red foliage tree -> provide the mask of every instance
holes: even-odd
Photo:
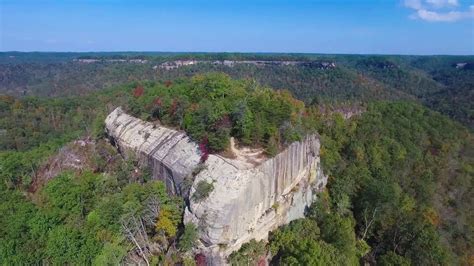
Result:
[[[169,109],[169,113],[173,116],[174,116],[178,106],[178,101],[175,99],[173,99],[172,103]]]
[[[267,261],[265,257],[266,256],[261,256],[258,261],[257,264],[259,266],[267,266]]]
[[[162,106],[162,101],[160,97],[158,97],[154,99],[153,103],[156,105],[160,107]]]
[[[201,153],[201,162],[205,162],[208,158],[209,154],[208,143],[208,139],[206,135],[201,141],[199,144],[199,149]]]
[[[207,265],[206,256],[200,253],[195,255],[195,261],[197,266],[205,266]]]
[[[139,85],[136,85],[138,86],[134,89],[133,94],[133,96],[138,98],[139,97],[143,95],[144,91],[144,90],[143,86]]]

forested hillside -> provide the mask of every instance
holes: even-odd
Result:
[[[168,196],[161,181],[152,180],[148,169],[132,157],[125,160],[109,143],[104,134],[104,119],[107,112],[117,106],[121,106],[146,120],[185,130],[197,141],[204,155],[210,152],[223,152],[228,147],[230,135],[247,145],[264,147],[268,155],[273,155],[290,142],[297,140],[315,127],[317,118],[311,109],[306,111],[303,103],[295,99],[286,91],[277,92],[248,81],[236,81],[223,74],[210,74],[166,83],[136,82],[80,97],[39,99],[30,97],[17,99],[6,96],[1,98],[2,126],[3,141],[0,153],[1,201],[0,208],[3,214],[0,220],[0,252],[3,264],[41,263],[72,264],[136,263],[146,256],[151,264],[162,263],[190,263],[194,261],[190,252],[196,238],[196,227],[182,224],[183,202],[181,198]]]
[[[273,256],[272,262],[276,264],[325,265],[358,264],[360,258],[369,264],[394,265],[470,265],[473,257],[473,231],[474,217],[472,213],[474,172],[472,166],[474,162],[473,151],[474,140],[469,132],[446,118],[415,104],[403,102],[389,103],[384,102],[370,105],[361,117],[346,122],[339,115],[324,119],[319,129],[323,138],[323,167],[330,175],[327,193],[320,195],[320,202],[309,211],[307,218],[295,221],[272,234],[268,244],[252,242],[230,257],[237,264],[248,261],[249,256],[256,261],[269,250]]]
[[[205,73],[214,71],[227,73],[234,78],[255,80],[263,85],[278,89],[286,89],[292,92],[295,97],[309,104],[313,101],[320,102],[362,101],[407,99],[416,101],[449,116],[473,129],[474,57],[470,56],[363,56],[341,55],[289,54],[219,54],[193,53],[189,54],[175,53],[0,53],[0,93],[16,96],[61,96],[82,95],[126,82],[148,80],[161,82],[182,77],[190,77],[198,73]],[[308,63],[294,66],[257,66],[249,64],[239,64],[231,66],[202,63],[185,66],[175,69],[166,70],[159,67],[161,63],[175,60],[194,60],[208,62],[215,60],[272,60],[277,61],[294,60]],[[321,69],[317,63],[334,63],[335,67]],[[86,63],[76,59],[89,59],[96,60]],[[132,59],[144,60],[137,62]]]
[[[326,56],[323,60],[335,60],[336,68],[325,69],[297,66],[269,66],[240,65],[232,67],[200,64],[167,71],[152,68],[156,55],[149,55],[150,62],[144,64],[102,63],[82,65],[57,59],[52,62],[23,62],[2,64],[1,92],[16,94],[18,88],[26,88],[26,96],[0,96],[0,264],[74,264],[137,263],[147,256],[150,264],[181,263],[187,265],[203,262],[201,257],[193,257],[191,252],[196,236],[196,228],[182,223],[183,201],[166,194],[163,182],[152,180],[148,169],[133,158],[124,159],[108,141],[104,133],[104,116],[118,106],[145,120],[187,132],[204,152],[225,153],[230,135],[245,145],[263,147],[269,157],[311,131],[321,135],[322,168],[329,176],[328,187],[305,217],[271,233],[268,243],[252,241],[229,258],[234,265],[255,265],[269,253],[272,264],[327,265],[355,265],[365,263],[385,265],[471,265],[474,257],[474,148],[473,134],[465,126],[450,119],[448,115],[472,127],[472,70],[469,63],[458,69],[456,63],[473,59],[469,57],[404,57]],[[349,118],[343,110],[352,106],[359,108]],[[229,73],[200,74],[208,71]],[[179,55],[168,55],[168,60]]]

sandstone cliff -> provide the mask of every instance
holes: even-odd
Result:
[[[151,123],[140,120],[127,114],[119,107],[107,116],[105,123],[108,134],[113,140],[121,152],[132,151],[142,160],[146,160],[151,168],[153,174],[153,178],[165,180],[168,191],[174,194],[181,194],[182,184],[185,177],[189,176],[200,161],[200,156],[198,146],[187,137],[185,133],[159,126],[158,127]]]
[[[260,155],[253,160],[240,155],[232,159],[212,154],[202,166],[202,170],[195,175],[190,195],[194,193],[198,183],[203,180],[213,184],[214,188],[206,199],[198,202],[190,199],[185,211],[184,222],[198,225],[200,239],[198,251],[204,253],[211,264],[225,264],[224,258],[237,249],[244,243],[254,238],[258,240],[265,239],[270,231],[295,219],[303,217],[306,209],[313,202],[316,191],[320,190],[326,185],[327,177],[321,172],[319,155],[320,143],[317,135],[310,135],[300,142],[295,142],[273,158],[264,158]],[[181,193],[184,177],[189,177],[200,161],[200,154],[197,146],[184,133],[163,127],[156,127],[126,114],[118,107],[106,119],[107,133],[113,138],[120,149],[134,151],[152,167],[154,177],[165,180],[172,193]]]
[[[254,238],[258,240],[265,239],[270,231],[297,218],[302,218],[306,209],[313,202],[316,190],[320,190],[325,186],[327,179],[322,173],[320,166],[319,152],[320,144],[318,139],[315,135],[311,135],[301,142],[295,142],[276,156],[252,168],[247,168],[238,161],[217,156],[210,156],[206,163],[206,168],[197,175],[191,193],[192,194],[197,183],[202,180],[213,183],[214,189],[204,201],[198,202],[191,201],[185,213],[185,222],[192,222],[199,225],[201,248],[210,260],[220,264],[221,259],[239,248],[244,243]]]

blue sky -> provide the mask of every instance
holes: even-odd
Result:
[[[317,1],[289,0],[171,0],[167,1],[71,0],[56,1],[36,0],[0,0],[0,51],[184,51],[229,52],[290,52],[396,54],[474,54],[474,0],[372,0]]]

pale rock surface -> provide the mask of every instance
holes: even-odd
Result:
[[[309,135],[302,141],[293,143],[273,158],[262,158],[259,152],[245,148],[239,151],[235,149],[233,139],[231,150],[237,155],[233,159],[214,154],[210,154],[201,171],[195,177],[190,193],[192,196],[198,183],[203,180],[213,184],[214,188],[207,198],[197,203],[191,197],[185,211],[184,222],[198,224],[199,236],[198,252],[205,254],[209,264],[216,265],[226,264],[225,258],[242,245],[252,239],[261,240],[267,238],[270,231],[293,220],[304,217],[304,213],[315,199],[315,193],[325,187],[327,180],[321,169],[319,153],[320,143],[317,135]],[[200,153],[198,147],[182,132],[162,127],[157,127],[126,114],[118,107],[106,119],[107,133],[113,138],[120,149],[132,150],[148,161],[152,167],[154,176],[167,181],[167,186],[172,186],[171,192],[178,193],[184,178],[190,175],[200,162]]]
[[[200,153],[197,145],[183,132],[152,124],[141,120],[127,114],[119,107],[107,116],[105,123],[108,135],[114,139],[115,143],[122,152],[129,151],[133,151],[143,160],[147,160],[153,174],[153,178],[165,180],[168,191],[174,194],[181,194],[181,187],[184,179],[191,174],[200,161]]]
[[[214,189],[206,199],[200,202],[191,201],[185,213],[185,223],[192,222],[198,225],[201,244],[200,248],[210,262],[216,265],[225,264],[224,258],[239,249],[241,245],[253,239],[260,240],[267,238],[269,232],[284,224],[296,219],[304,217],[305,211],[315,199],[315,192],[319,191],[326,185],[327,177],[321,172],[319,155],[320,143],[316,135],[310,135],[300,142],[295,142],[273,158],[267,160],[256,166],[249,168],[240,161],[211,155],[205,164],[206,168],[197,175],[191,190],[192,195],[198,182],[204,180],[214,185]]]

